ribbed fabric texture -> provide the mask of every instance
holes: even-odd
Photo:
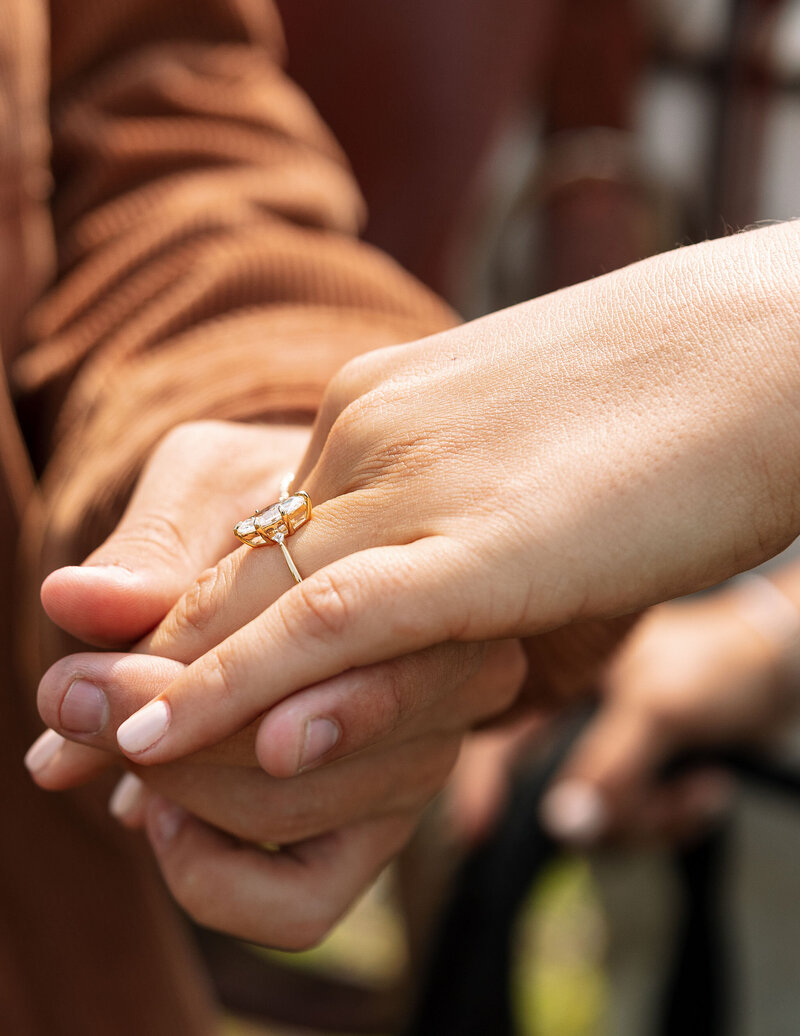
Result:
[[[81,558],[116,517],[138,467],[157,439],[178,420],[216,416],[255,420],[288,413],[309,419],[328,380],[344,361],[365,349],[425,335],[450,324],[454,317],[437,298],[385,257],[355,239],[364,211],[344,155],[300,90],[286,78],[279,63],[283,50],[277,19],[269,5],[241,0],[165,4],[136,0],[56,0],[53,4],[53,156],[58,279],[26,323],[28,347],[13,366],[15,391],[32,399],[49,526],[46,567]],[[103,464],[103,478],[95,477],[94,464]]]
[[[6,655],[21,655],[19,668],[31,676],[69,647],[42,618],[37,598],[39,579],[56,565],[79,561],[113,529],[144,461],[160,437],[177,422],[199,418],[310,421],[329,377],[349,358],[366,349],[416,338],[450,325],[455,317],[435,296],[383,255],[356,240],[364,206],[341,150],[303,94],[283,73],[284,44],[278,17],[268,0],[51,0],[0,0],[0,331],[7,372],[39,478],[37,488],[8,397],[0,392],[2,566],[9,587],[20,510],[27,506],[21,578],[0,606]],[[170,1036],[211,1032],[212,1011],[204,983],[160,890],[147,855],[106,814],[108,787],[53,797],[36,790],[23,771],[20,758],[38,728],[31,689],[8,671],[0,707],[0,781],[7,797],[0,878],[0,1030],[22,1036]],[[51,76],[47,75],[47,23],[51,24]]]

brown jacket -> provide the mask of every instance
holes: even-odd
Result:
[[[22,753],[39,731],[30,676],[64,647],[40,620],[36,596],[40,575],[62,563],[78,561],[109,532],[151,447],[175,422],[200,417],[309,420],[329,377],[347,358],[368,348],[418,337],[451,323],[452,314],[436,297],[382,254],[355,239],[364,210],[345,158],[309,102],[283,74],[283,37],[274,7],[258,0],[50,0],[1,0],[0,5],[0,337],[5,372],[0,384],[0,556],[6,589],[0,608],[6,674],[0,728],[0,778],[4,802],[0,879],[0,1030],[22,1036],[179,1034],[211,1031],[208,996],[172,912],[137,841],[106,819],[107,788],[53,797],[35,789],[22,769]]]

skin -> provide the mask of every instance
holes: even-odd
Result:
[[[597,844],[667,844],[689,840],[729,810],[734,790],[731,775],[720,769],[697,767],[678,777],[664,778],[663,767],[681,751],[730,745],[759,747],[770,753],[786,727],[796,721],[800,707],[797,690],[800,673],[800,565],[794,562],[755,580],[736,581],[711,594],[655,607],[634,627],[597,678],[597,710],[543,800],[542,820],[557,839],[581,847]],[[504,801],[508,776],[517,756],[530,750],[531,735],[539,737],[545,715],[506,728],[477,733],[468,739],[447,789],[447,810],[455,836],[467,845],[487,836]]]
[[[787,589],[785,605],[772,612],[773,602],[756,595],[757,623],[752,616],[754,588],[735,584],[708,597],[668,604],[652,609],[628,638],[602,677],[600,707],[543,804],[543,818],[553,832],[566,841],[584,845],[599,842],[674,842],[690,838],[729,807],[733,786],[729,775],[706,767],[665,782],[660,769],[680,750],[728,745],[769,745],[798,711],[796,688],[800,670],[800,612],[787,622],[800,591],[800,572],[796,565],[787,567],[777,578]],[[564,795],[580,801],[577,816]]]
[[[320,698],[313,688],[287,702],[275,736],[283,771],[270,776],[259,767],[254,753],[255,727],[251,726],[217,744],[171,764],[144,768],[129,765],[126,797],[119,819],[130,827],[145,826],[174,897],[201,923],[284,949],[301,949],[318,941],[410,837],[422,809],[445,782],[456,759],[464,730],[511,705],[520,687],[527,663],[517,643],[445,644],[351,674],[327,695],[328,704],[339,700],[349,737],[337,750],[341,763],[285,781],[277,778],[296,772],[306,716]],[[57,572],[42,590],[46,608],[73,634],[102,646],[123,645],[161,619],[182,586],[191,585],[185,601],[195,600],[204,565],[237,543],[229,530],[244,509],[277,496],[279,480],[308,435],[296,430],[201,423],[176,430],[157,450],[117,531],[81,568]],[[156,658],[148,655],[152,633],[128,653],[106,651],[69,656],[51,668],[42,680],[38,704],[52,731],[60,731],[55,753],[32,773],[39,786],[55,791],[81,784],[122,761],[114,734],[122,721],[163,690],[186,668],[176,644]],[[104,695],[106,706],[100,726],[88,735],[74,731],[65,699],[76,679],[88,681]],[[271,601],[286,589],[287,573],[280,569],[268,594]],[[191,522],[209,529],[211,536],[182,538]],[[243,547],[227,559],[242,564],[251,552]],[[285,846],[280,855],[261,849],[262,842]],[[380,737],[380,750],[367,750]],[[417,704],[402,710],[403,700]]]
[[[148,646],[187,659],[215,641],[159,698],[168,726],[153,743],[129,755],[143,765],[172,760],[230,735],[303,686],[322,685],[346,671],[446,642],[527,636],[577,620],[616,615],[717,582],[762,561],[787,545],[799,529],[797,447],[800,443],[796,324],[798,224],[788,224],[670,253],[418,343],[379,351],[346,367],[331,389],[298,478],[318,504],[314,517],[292,540],[294,557],[307,579],[270,603],[273,587],[288,580],[279,552],[268,549],[228,557],[178,604]],[[255,744],[263,766],[273,766],[269,715]]]
[[[316,506],[314,519],[291,540],[292,552],[306,580],[292,588],[277,550],[229,554],[180,600],[146,642],[146,649],[182,661],[186,667],[160,692],[158,713],[169,722],[152,744],[127,756],[141,768],[172,762],[256,724],[255,755],[268,774],[295,774],[309,711],[288,717],[294,692],[305,687],[315,715],[331,718],[343,734],[326,762],[370,744],[389,743],[398,725],[427,712],[438,696],[394,681],[392,713],[362,731],[347,699],[355,671],[446,644],[527,637],[580,620],[606,619],[716,582],[776,554],[798,532],[798,376],[795,363],[798,226],[788,224],[670,253],[418,343],[377,352],[346,367],[330,388],[296,484],[308,490]],[[45,607],[66,627],[79,576],[54,575],[44,592]]]
[[[576,846],[674,843],[689,840],[729,810],[734,790],[731,775],[722,770],[699,766],[678,777],[664,778],[663,767],[681,751],[730,745],[759,747],[770,753],[787,726],[796,722],[800,705],[796,691],[800,674],[800,565],[793,563],[772,572],[768,580],[737,581],[712,594],[654,607],[633,629],[597,678],[598,709],[543,800],[542,820],[556,838]],[[517,755],[529,751],[531,736],[539,737],[545,716],[501,729],[478,733],[469,738],[447,787],[447,811],[455,837],[469,845],[487,836],[504,801],[508,776]]]

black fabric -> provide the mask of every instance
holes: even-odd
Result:
[[[725,828],[717,828],[701,840],[676,855],[675,867],[682,888],[683,910],[672,961],[664,988],[664,999],[659,1036],[727,1036],[729,1020],[730,965],[722,920],[722,892],[727,843]]]
[[[538,820],[540,799],[590,717],[584,714],[565,727],[547,754],[517,774],[505,813],[492,838],[467,857],[454,879],[451,897],[445,908],[407,1036],[513,1036],[517,1032],[510,983],[513,959],[513,938],[518,910],[544,869],[561,851],[542,828]],[[721,915],[722,874],[727,850],[725,828],[719,827],[698,843],[676,853],[675,865],[683,903],[681,920],[664,986],[657,1036],[726,1036],[732,987],[729,956]],[[714,755],[691,753],[670,764],[666,777],[699,766],[724,766],[746,781],[800,801],[800,775],[748,752],[733,751]]]
[[[511,1036],[515,1031],[510,983],[514,926],[519,907],[544,866],[558,853],[557,847],[538,822],[538,804],[545,788],[564,758],[577,733],[574,727],[561,738],[546,758],[520,774],[515,781],[506,811],[492,838],[474,851],[464,862],[454,880],[451,898],[445,909],[418,1002],[406,1036]]]

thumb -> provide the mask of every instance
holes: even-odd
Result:
[[[653,779],[668,755],[670,747],[664,731],[650,712],[608,704],[599,710],[542,800],[540,809],[543,826],[557,839],[575,845],[589,846],[628,823],[645,799]]]
[[[232,529],[235,522],[276,494],[281,475],[299,453],[308,435],[301,429],[262,428],[218,422],[198,422],[177,426],[157,447],[144,471],[125,514],[111,536],[80,565],[54,571],[43,583],[41,597],[45,611],[57,625],[85,642],[101,646],[123,645],[136,641],[156,625],[201,571],[212,565],[237,545]]]

